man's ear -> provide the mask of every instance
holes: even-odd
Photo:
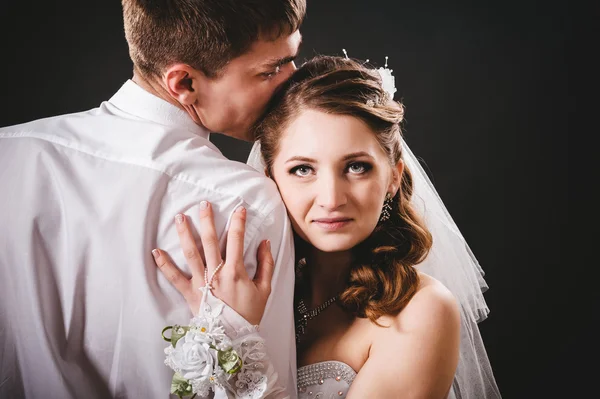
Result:
[[[393,196],[395,196],[397,192],[401,185],[402,177],[404,170],[404,163],[401,158],[393,169],[392,167],[392,177],[388,191]]]
[[[197,100],[199,92],[198,88],[200,87],[203,75],[202,73],[186,64],[174,64],[167,69],[164,75],[164,82],[168,92],[174,99],[184,106],[194,104]]]

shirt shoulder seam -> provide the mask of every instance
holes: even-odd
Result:
[[[180,173],[178,174],[172,174],[160,167],[163,165],[153,162],[144,161],[146,160],[118,158],[104,152],[98,151],[93,151],[83,146],[77,145],[54,135],[40,134],[33,132],[0,132],[0,139],[29,138],[45,141],[79,152],[108,161],[118,163],[145,168],[165,175],[172,179],[212,192],[221,196],[238,198],[243,201],[243,198],[231,193],[217,190],[211,187],[203,186],[188,175]],[[277,210],[277,203],[272,201],[264,201],[267,206],[259,207],[254,204],[247,203],[254,211],[261,215],[261,219],[264,219]],[[235,162],[225,158],[224,159],[230,162]]]

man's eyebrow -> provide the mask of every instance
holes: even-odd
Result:
[[[297,53],[296,55],[284,57],[285,58],[279,58],[270,60],[262,66],[265,68],[272,69],[284,65],[293,61],[297,58]]]
[[[298,57],[300,49],[300,47],[302,43],[302,39],[301,37],[296,53],[293,55],[281,58],[277,58],[269,60],[265,65],[264,63],[264,67],[269,68],[275,68],[284,65],[293,61]]]

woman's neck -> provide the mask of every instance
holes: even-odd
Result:
[[[306,263],[305,270],[303,274],[305,279],[302,288],[301,296],[306,302],[308,309],[313,308],[320,305],[331,298],[341,293],[346,286],[352,260],[352,256],[350,251],[330,253],[332,252],[323,252],[313,248],[306,257]]]

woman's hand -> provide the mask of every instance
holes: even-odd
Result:
[[[176,215],[176,226],[184,255],[192,274],[192,278],[188,279],[171,261],[163,250],[156,249],[152,251],[157,265],[161,271],[184,297],[194,314],[198,313],[202,297],[201,287],[205,286],[205,270],[214,295],[223,301],[253,325],[258,325],[262,318],[271,289],[271,281],[274,269],[274,263],[270,250],[270,241],[263,241],[258,248],[258,265],[254,279],[249,278],[243,262],[243,256],[246,210],[241,206],[237,208],[232,217],[228,234],[225,261],[221,256],[218,239],[214,225],[212,207],[208,202],[202,201],[200,205],[200,235],[207,265],[205,266],[194,240],[187,218],[182,214]]]

